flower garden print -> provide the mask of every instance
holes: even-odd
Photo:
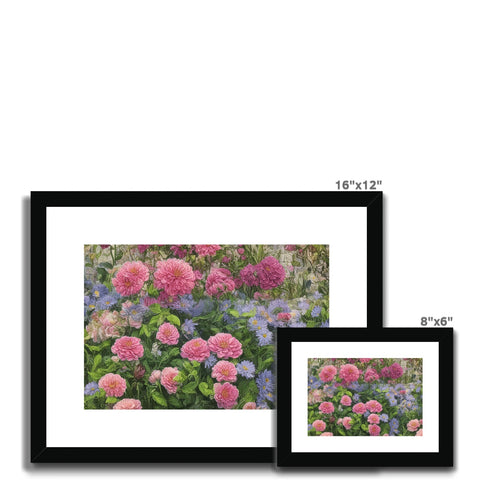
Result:
[[[324,359],[314,358],[308,360],[308,436],[423,436],[422,403],[422,359],[359,358],[337,359]]]
[[[329,326],[329,249],[326,245],[85,245],[84,314],[84,409],[271,409],[275,407],[275,332],[277,328],[325,328]]]

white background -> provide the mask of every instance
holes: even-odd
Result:
[[[28,466],[27,344],[29,311],[28,288],[26,197],[30,190],[179,190],[245,189],[250,190],[331,190],[338,179],[382,180],[385,193],[385,322],[387,326],[418,326],[421,315],[453,315],[456,332],[456,470],[408,470],[411,480],[435,477],[470,478],[477,469],[478,431],[471,422],[472,399],[480,396],[480,385],[470,374],[478,356],[479,229],[478,224],[478,174],[480,117],[479,2],[472,0],[285,1],[277,0],[144,2],[104,1],[3,0],[0,5],[0,134],[2,229],[2,391],[3,433],[1,437],[2,471],[10,478],[42,477],[50,479],[71,476],[93,480],[111,478],[225,478],[278,478],[280,474],[270,465],[247,467],[126,466],[36,467]],[[325,480],[372,476],[372,471],[352,472],[323,472]],[[375,471],[376,478],[404,478],[405,470]],[[318,477],[318,471],[282,473],[282,478]],[[304,229],[310,226],[296,223],[277,228]]]

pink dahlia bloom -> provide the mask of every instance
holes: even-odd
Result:
[[[411,432],[414,432],[418,430],[421,425],[418,419],[413,419],[407,423],[407,430]]]
[[[279,314],[278,312],[277,318],[279,321],[283,321],[288,322],[291,318],[291,314],[286,312],[280,312]]]
[[[218,408],[230,409],[234,407],[236,403],[239,393],[238,389],[234,386],[227,382],[222,384],[218,383],[214,383],[214,397],[217,403]]]
[[[350,383],[358,380],[360,373],[358,369],[355,365],[349,364],[345,364],[340,368],[339,377],[345,381],[345,382]]]
[[[328,365],[323,367],[319,375],[319,378],[324,382],[329,382],[333,380],[334,379],[337,372],[337,368],[332,365]]]
[[[358,414],[362,414],[363,415],[366,411],[367,410],[365,404],[360,402],[360,403],[355,404],[352,409],[353,412]]]
[[[164,386],[168,393],[171,394],[176,393],[178,384],[174,379],[179,373],[178,368],[169,367],[165,367],[161,373],[161,379],[160,379],[162,386]]]
[[[315,430],[323,432],[324,431],[326,427],[326,423],[322,420],[315,420],[312,424],[312,425],[315,429]]]
[[[148,267],[138,260],[137,262],[127,262],[123,264],[112,281],[112,283],[118,293],[123,296],[127,296],[137,294],[142,288],[145,282],[149,277],[149,271]]]
[[[390,373],[391,375],[390,369],[389,367],[385,367],[381,369],[381,376],[383,377],[390,378]]]
[[[120,316],[119,312],[106,310],[100,316],[97,311],[93,313],[90,323],[85,328],[94,342],[98,343],[110,338],[120,337],[124,333],[124,329],[128,324],[127,320]]]
[[[137,360],[143,356],[144,350],[140,338],[124,336],[117,340],[111,348],[112,353],[116,354],[121,360],[133,361]]]
[[[194,247],[197,254],[201,257],[209,256],[213,256],[215,255],[217,251],[221,249],[221,245],[195,245]]]
[[[390,366],[390,378],[395,379],[396,379],[400,378],[403,374],[404,373],[403,369],[399,363],[398,365],[397,361]]]
[[[113,407],[113,409],[119,410],[126,409],[133,410],[137,410],[142,409],[142,406],[140,400],[128,398],[126,398],[116,403]]]
[[[172,345],[176,345],[178,343],[179,335],[180,335],[176,327],[168,322],[163,322],[165,323],[161,324],[156,335],[157,339],[164,344]]]
[[[154,286],[158,289],[163,289],[167,295],[172,296],[190,294],[194,287],[196,278],[192,268],[187,262],[179,259],[170,259],[162,261],[158,261],[156,265],[157,269],[154,273]]]
[[[235,382],[237,379],[237,372],[236,368],[234,364],[228,361],[220,360],[222,361],[217,362],[213,368],[211,376],[219,382],[226,381],[231,382]]]
[[[416,436],[423,436],[423,429],[419,429],[416,434]]]
[[[352,418],[350,417],[344,417],[342,421],[342,423],[345,428],[345,429],[350,430],[352,427]]]
[[[369,400],[365,405],[367,410],[368,410],[372,413],[380,413],[383,409],[382,405],[377,401],[375,400]]]
[[[368,426],[369,434],[372,436],[379,436],[381,430],[379,426],[375,424],[372,424]]]
[[[257,409],[256,403],[254,402],[247,402],[243,407],[244,410],[255,409]]]
[[[259,280],[257,276],[257,272],[256,267],[250,264],[247,264],[240,272],[240,278],[244,284],[245,283],[248,286],[258,286],[259,282]]]
[[[202,362],[206,360],[210,355],[210,350],[206,341],[200,338],[194,338],[183,345],[181,349],[181,354],[182,358],[186,358],[191,361],[195,361]]]
[[[260,288],[264,290],[270,290],[282,284],[285,278],[285,270],[278,260],[272,256],[268,256],[263,259],[256,267],[259,284]]]
[[[137,245],[137,250],[138,248],[139,253],[143,253],[152,245]]]
[[[364,378],[365,382],[370,383],[376,381],[380,378],[377,372],[374,368],[369,368],[365,371]]]
[[[224,268],[216,268],[211,270],[210,274],[207,278],[205,287],[208,295],[218,297],[225,293],[233,291],[235,288],[235,282],[232,276],[230,271]]]
[[[237,358],[243,353],[242,348],[242,344],[234,337],[230,334],[226,333],[219,333],[214,336],[211,336],[208,340],[208,346],[210,350],[216,354],[218,358]]]
[[[326,414],[333,413],[334,411],[334,407],[333,403],[329,402],[323,402],[319,405],[319,409],[322,413]]]
[[[369,415],[367,419],[368,423],[374,424],[378,424],[380,423],[380,419],[378,415],[373,413]]]
[[[161,379],[161,371],[159,370],[153,370],[149,378],[149,382],[152,384],[154,384]]]
[[[107,397],[119,397],[123,395],[126,389],[126,381],[118,374],[109,373],[100,378],[98,383],[99,387],[103,389]]]
[[[346,395],[345,395],[341,397],[340,403],[345,406],[350,406],[352,404],[352,400],[350,396]]]
[[[185,257],[187,255],[188,251],[189,250],[185,249],[180,245],[172,245],[170,248],[170,249],[176,257],[180,258],[181,259]]]
[[[320,435],[321,436],[334,436],[332,432],[325,432]]]

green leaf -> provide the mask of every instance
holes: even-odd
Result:
[[[229,309],[228,312],[230,315],[236,318],[238,318],[240,315],[238,311],[233,309]]]
[[[181,403],[175,396],[171,396],[169,399],[169,405],[177,408],[182,408],[182,404]]]
[[[159,304],[155,303],[151,305],[150,304],[149,308],[151,312],[156,313],[161,313],[163,309],[162,308]]]
[[[101,354],[97,354],[94,358],[93,364],[92,371],[95,371],[102,361],[102,356]]]
[[[165,407],[168,407],[168,404],[166,399],[161,392],[155,390],[155,391],[152,392],[152,399],[158,404]]]
[[[172,314],[171,314],[167,316],[167,320],[172,324],[177,326],[180,327],[181,323],[178,317]]]
[[[151,325],[156,325],[157,327],[163,323],[164,322],[164,318],[162,314],[157,314],[152,317],[149,323]]]
[[[103,262],[99,264],[99,268],[100,267],[104,269],[112,269],[113,267],[113,265],[111,263],[107,262]]]
[[[187,377],[186,376],[183,372],[179,372],[179,374],[174,377],[173,380],[177,382],[181,383],[185,381]]]
[[[117,402],[117,398],[115,397],[107,397],[105,401],[105,403],[110,404],[115,404]]]
[[[209,395],[213,395],[213,390],[210,390],[207,383],[205,382],[201,382],[198,386],[200,391],[204,396],[209,397],[211,396]]]
[[[182,392],[185,393],[189,394],[191,393],[195,393],[197,384],[194,380],[193,382],[191,382],[182,387]]]

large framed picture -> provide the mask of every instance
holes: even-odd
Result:
[[[276,385],[275,343],[278,330],[304,329],[326,331],[331,327],[380,328],[382,324],[382,192],[33,192],[31,198],[32,230],[32,364],[32,462],[273,462]]]
[[[428,329],[388,328],[379,330],[349,329],[330,329],[324,333],[317,330],[278,330],[277,461],[279,467],[308,467],[453,466],[453,330],[446,328]]]

